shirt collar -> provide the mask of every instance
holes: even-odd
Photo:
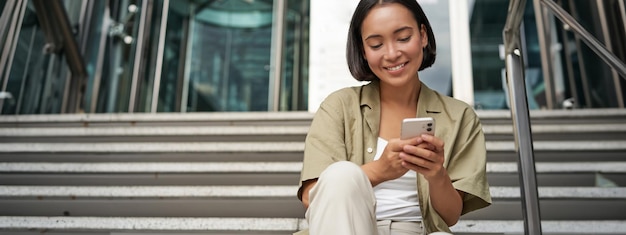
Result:
[[[428,87],[422,82],[419,96],[418,100],[417,111],[416,117],[422,117],[431,116],[434,114],[438,114],[442,112],[442,106],[440,101],[435,91]]]
[[[372,134],[376,136],[379,136],[380,112],[380,81],[376,80],[362,86],[361,93],[360,106],[363,117]],[[441,113],[442,106],[435,91],[427,87],[422,81],[418,101],[416,117],[421,117],[434,116],[432,115]]]
[[[371,133],[375,136],[379,136],[380,107],[380,102],[379,81],[375,80],[368,84],[364,85],[361,90],[360,106],[363,117],[368,126]]]

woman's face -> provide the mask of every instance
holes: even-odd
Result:
[[[383,82],[395,86],[404,86],[408,83],[417,81],[417,72],[421,65],[423,60],[423,49],[428,43],[425,27],[418,25],[411,12],[401,4],[393,3],[387,4],[377,5],[368,13],[363,22],[361,29],[365,57],[372,72]]]

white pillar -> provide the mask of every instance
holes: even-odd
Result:
[[[309,101],[308,108],[310,112],[315,112],[323,100],[332,92],[345,87],[352,86],[356,86],[361,84],[352,77],[348,69],[346,58],[346,44],[349,25],[353,12],[359,2],[355,0],[347,1],[325,0],[310,0],[310,45],[309,54],[310,58],[309,71]]]
[[[450,40],[452,56],[452,75],[453,97],[474,106],[474,98],[473,77],[470,38],[469,27],[469,15],[468,0],[449,0],[450,30]]]

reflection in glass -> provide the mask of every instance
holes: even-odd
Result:
[[[7,85],[7,91],[12,94],[13,99],[5,100],[2,112],[4,114],[26,114],[49,113],[61,113],[65,85],[68,69],[63,56],[58,54],[44,52],[44,46],[46,42],[45,37],[39,25],[39,19],[38,19],[33,4],[29,3],[26,9],[20,28],[14,55],[13,53],[12,63]]]
[[[187,91],[185,108],[187,112],[196,111],[266,111],[268,103],[269,72],[273,8],[273,1],[205,1],[201,3],[172,1],[170,14],[168,18],[168,29],[165,46],[164,59],[159,98],[159,111],[175,111],[177,93],[183,90]],[[186,85],[178,83],[183,76],[187,76]],[[185,85],[184,89],[176,88]]]
[[[171,1],[168,18],[158,104],[158,112],[233,111],[268,111],[268,101],[275,95],[270,93],[270,67],[272,38],[275,1],[253,1],[233,0],[231,1]],[[286,0],[285,26],[283,30],[282,71],[279,110],[299,110],[306,109],[306,85],[308,76],[306,66],[308,59],[308,1],[300,1]]]
[[[306,64],[308,64],[308,29],[308,15],[309,2],[298,0],[287,0],[286,25],[284,34],[283,63],[282,79],[281,84],[279,110],[307,110],[308,88],[308,72]]]
[[[175,1],[163,0],[106,0],[90,1],[64,0],[64,5],[83,58],[87,75],[81,109],[76,111],[103,113],[138,112],[252,111],[268,111],[269,99],[279,97],[279,110],[303,110],[307,108],[308,50],[308,1],[286,0],[279,1],[265,0],[232,0],[224,1],[202,0]],[[62,53],[43,54],[45,41],[34,7],[29,6],[20,29],[17,49],[7,89],[15,98],[5,102],[1,113],[59,113],[64,104],[64,97],[68,92],[69,71]],[[271,69],[272,39],[282,35],[282,54],[274,56],[283,63],[280,68]],[[270,90],[270,71],[280,71],[280,90],[274,91]],[[283,24],[273,24],[275,10],[286,9]],[[7,1],[0,0],[3,8]]]
[[[504,69],[505,65],[504,60],[500,57],[499,48],[503,43],[502,32],[506,19],[509,2],[505,1],[483,0],[475,0],[473,7],[470,22],[470,27],[473,69],[475,105],[477,109],[508,109],[508,97]],[[532,3],[528,3],[524,14],[522,40],[526,43],[524,58],[526,68],[525,73],[526,78],[529,109],[536,109],[540,107],[541,102],[545,100],[543,80],[541,72],[538,42]]]
[[[133,0],[128,1],[110,1],[108,6],[109,17],[104,13],[105,21],[109,23],[108,33],[106,38],[105,47],[100,53],[104,53],[104,58],[101,62],[101,81],[95,80],[94,84],[98,90],[93,92],[97,93],[96,112],[127,112],[129,103],[130,93],[130,87],[132,80],[132,74],[135,54],[136,40],[128,41],[124,40],[127,35],[134,39],[137,38],[137,34],[138,24],[137,15],[128,10],[130,5],[137,6],[138,2]]]

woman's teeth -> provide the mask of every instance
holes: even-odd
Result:
[[[404,67],[405,64],[404,63],[397,66],[393,67],[391,67],[387,68],[387,70],[391,71],[395,71],[401,69],[403,67]]]

